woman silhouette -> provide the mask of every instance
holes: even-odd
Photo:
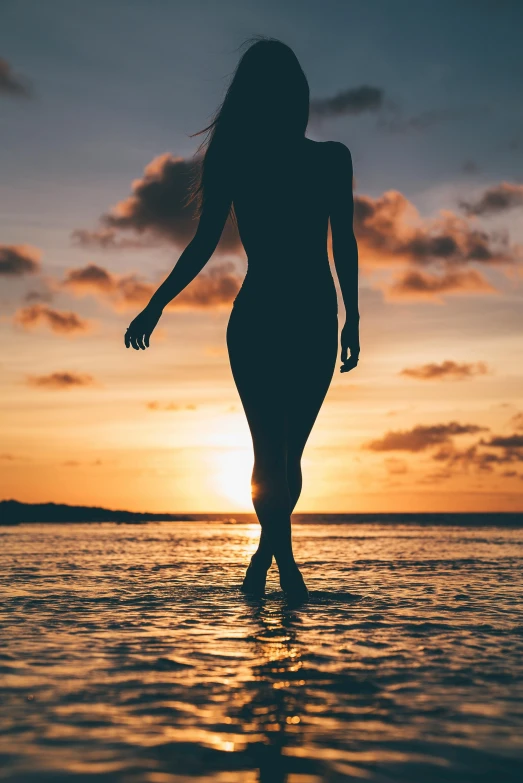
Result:
[[[352,159],[348,148],[340,142],[314,142],[305,136],[309,113],[309,86],[293,50],[278,40],[258,36],[239,61],[226,95],[211,124],[199,133],[208,132],[199,178],[186,202],[197,201],[198,229],[172,271],[125,333],[125,344],[138,350],[146,348],[164,307],[196,277],[214,252],[229,214],[235,222],[248,260],[248,270],[233,305],[227,327],[226,340],[232,373],[247,419],[253,442],[252,500],[261,528],[259,545],[249,564],[241,589],[247,593],[263,596],[266,576],[274,554],[279,570],[281,588],[293,602],[304,602],[309,594],[293,555],[290,517],[302,490],[301,455],[332,379],[338,351],[338,319],[337,296],[327,254],[328,223],[330,218],[333,256],[347,317],[341,333],[341,373],[355,368],[359,358],[358,251],[353,229]]]

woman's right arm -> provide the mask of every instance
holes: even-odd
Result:
[[[341,372],[347,372],[357,365],[360,351],[359,334],[358,277],[358,248],[353,226],[354,213],[352,156],[348,148],[342,142],[331,142],[332,149],[331,170],[330,220],[333,257],[345,308],[345,323],[341,335]]]
[[[230,210],[232,199],[226,187],[211,188],[204,202],[196,233],[180,256],[172,271],[152,296],[145,308],[131,323],[125,335],[125,345],[139,350],[149,347],[150,337],[160,318],[164,309],[200,272],[212,256],[218,244]]]

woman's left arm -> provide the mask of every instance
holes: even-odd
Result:
[[[199,273],[207,263],[216,249],[229,213],[232,199],[225,190],[218,192],[218,188],[212,195],[208,193],[203,203],[201,215],[196,233],[180,256],[172,271],[152,296],[146,307],[131,323],[125,335],[125,347],[131,346],[137,350],[149,347],[149,339],[161,316],[164,309]]]

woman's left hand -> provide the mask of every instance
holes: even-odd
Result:
[[[125,334],[125,344],[127,348],[132,347],[137,350],[144,349],[149,347],[149,339],[162,314],[162,310],[148,305],[131,323]]]
[[[359,328],[359,316],[358,319],[351,319],[346,321],[341,333],[341,357],[342,365],[340,369],[340,373],[348,372],[357,366],[359,359],[360,351]]]

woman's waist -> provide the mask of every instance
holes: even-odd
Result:
[[[311,281],[297,280],[292,281],[283,279],[278,275],[269,280],[256,278],[247,274],[234,300],[234,305],[244,304],[246,306],[254,308],[272,308],[280,310],[301,309],[305,307],[323,307],[337,310],[337,293],[332,275],[325,279]]]
[[[326,264],[313,269],[303,267],[291,268],[277,265],[271,266],[266,265],[262,268],[249,264],[242,285],[241,290],[252,292],[262,291],[266,292],[270,291],[275,293],[282,292],[286,294],[292,292],[305,295],[316,292],[321,293],[336,292],[334,280],[327,260]]]

